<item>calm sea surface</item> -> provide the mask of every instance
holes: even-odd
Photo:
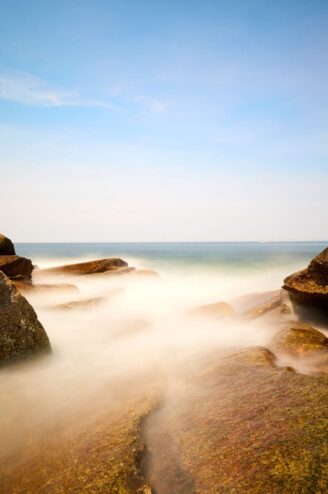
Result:
[[[291,242],[275,243],[242,242],[238,243],[19,243],[15,245],[18,254],[32,259],[35,263],[53,260],[58,263],[62,260],[74,260],[111,257],[119,257],[153,268],[165,267],[169,268],[194,266],[211,268],[215,267],[227,269],[242,269],[257,268],[261,269],[266,266],[275,267],[285,267],[288,274],[288,266],[295,266],[304,267],[308,264],[309,260],[320,252],[327,246],[327,242]]]

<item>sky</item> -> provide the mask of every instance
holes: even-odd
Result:
[[[171,241],[326,240],[328,234],[328,0],[168,0],[164,1],[138,0],[2,0],[0,6],[0,230],[17,242],[104,241]]]

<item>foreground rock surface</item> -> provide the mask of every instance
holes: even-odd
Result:
[[[289,291],[292,299],[296,302],[302,304],[312,304],[321,306],[328,310],[328,247],[312,260],[307,268],[291,275],[285,279],[283,288]]]
[[[60,266],[46,269],[40,269],[35,271],[35,275],[59,275],[63,274],[74,275],[88,275],[98,273],[102,273],[115,270],[121,268],[129,266],[126,262],[121,259],[117,258],[109,258],[107,259],[103,259],[79,263]]]
[[[50,352],[50,345],[48,337],[33,308],[1,271],[0,274],[0,364],[8,363],[35,355],[42,352]]]
[[[191,380],[168,400],[167,404],[149,419],[146,437],[150,460],[148,476],[157,494],[224,494],[229,493],[248,494],[279,493],[298,494],[325,494],[328,489],[328,420],[327,416],[328,402],[327,386],[328,376],[308,376],[277,368],[273,354],[260,348],[243,352],[222,360],[216,367]]]
[[[2,234],[0,232],[0,255],[16,255],[16,254],[13,242],[8,238]]]
[[[0,269],[5,275],[11,279],[26,281],[30,281],[32,277],[33,266],[31,260],[26,258],[14,255],[0,255]]]

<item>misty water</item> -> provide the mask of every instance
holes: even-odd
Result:
[[[61,428],[87,424],[91,415],[118,402],[126,389],[137,386],[145,387],[159,381],[169,390],[177,387],[186,374],[215,352],[227,352],[252,345],[266,345],[272,334],[263,322],[240,323],[236,321],[200,319],[190,314],[190,310],[201,305],[223,301],[231,303],[238,312],[238,299],[246,294],[279,289],[287,275],[307,265],[310,259],[324,248],[324,243],[261,243],[91,244],[17,244],[17,254],[31,258],[36,266],[43,268],[107,257],[120,257],[136,268],[156,270],[160,277],[140,277],[96,275],[75,277],[71,276],[49,276],[39,279],[36,270],[33,281],[43,283],[73,283],[80,291],[71,293],[67,291],[30,293],[26,296],[35,309],[50,339],[53,355],[1,370],[0,377],[1,409],[1,456],[6,457],[24,449],[31,436],[52,437]],[[73,300],[90,299],[100,297],[99,305],[71,310],[55,308]]]

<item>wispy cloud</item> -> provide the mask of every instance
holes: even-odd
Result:
[[[143,96],[138,96],[140,97],[135,97],[131,99],[131,101],[142,104],[147,110],[156,113],[160,113],[165,111],[171,105],[168,101],[161,99],[153,97]]]
[[[82,99],[78,91],[69,91],[56,88],[52,86],[44,80],[22,72],[3,70],[0,69],[0,99],[18,102],[23,104],[30,105],[53,107],[101,107],[115,110],[115,106],[107,102],[95,100],[86,100]]]

